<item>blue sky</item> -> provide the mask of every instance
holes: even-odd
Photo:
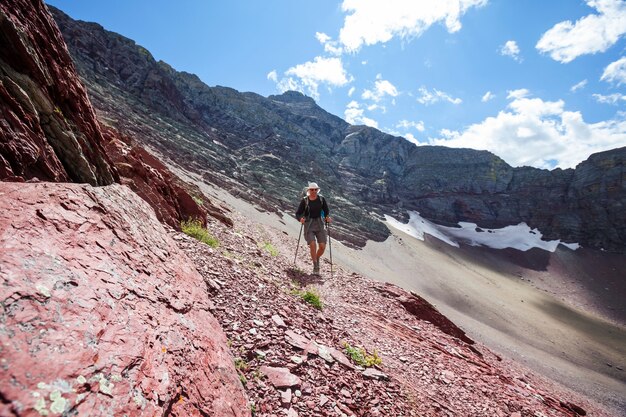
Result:
[[[351,123],[369,125],[421,145],[439,145],[490,150],[513,166],[529,165],[540,168],[573,167],[593,153],[626,145],[626,1],[622,0],[357,0],[300,2],[291,0],[258,1],[248,0],[211,1],[113,0],[102,2],[51,0],[47,1],[76,19],[100,23],[107,29],[129,37],[178,70],[197,74],[208,85],[221,85],[266,96],[294,88],[314,98],[321,107]]]

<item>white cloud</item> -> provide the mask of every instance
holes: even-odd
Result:
[[[359,103],[353,100],[348,104],[344,113],[346,121],[351,124],[356,125],[364,125],[369,126],[374,128],[378,128],[378,124],[375,120],[368,118],[364,116],[364,110],[361,108]]]
[[[332,38],[328,35],[324,33],[320,32],[316,32],[316,38],[324,47],[324,51],[332,55],[338,56],[342,54],[343,50],[337,41],[332,41]]]
[[[411,133],[407,133],[403,135],[404,138],[410,142],[418,146],[424,145],[424,143],[420,143],[418,139],[412,134]]]
[[[591,95],[600,103],[607,104],[611,104],[615,105],[622,101],[626,101],[626,95],[616,93],[608,95],[594,94]]]
[[[379,110],[383,112],[381,113],[386,113],[387,110],[385,106],[383,106],[376,104],[372,104],[368,106],[367,105],[367,110],[370,111]]]
[[[356,87],[352,86],[349,90],[348,93],[348,97],[352,97],[352,96],[356,90]]]
[[[418,90],[421,96],[417,98],[417,101],[425,105],[430,105],[436,103],[440,101],[445,101],[449,102],[453,104],[458,104],[462,103],[462,99],[458,98],[453,98],[448,94],[439,90],[435,89],[431,92],[426,89],[426,88],[422,87]]]
[[[512,90],[508,91],[507,99],[512,99],[510,98],[516,99],[520,99],[524,98],[530,94],[529,90],[525,89],[519,89],[515,90]]]
[[[483,96],[481,99],[482,102],[487,102],[495,98],[495,96],[491,91],[487,91]]]
[[[550,169],[556,167],[567,168],[574,167],[593,153],[626,145],[626,122],[623,118],[590,124],[585,123],[580,112],[565,111],[563,100],[554,102],[544,101],[538,98],[528,98],[529,92],[525,90],[515,90],[508,95],[511,101],[507,109],[499,112],[497,116],[487,118],[482,122],[470,126],[462,132],[458,131],[442,130],[440,138],[430,138],[429,144],[488,150],[499,156],[513,166],[531,166]]]
[[[618,60],[608,65],[605,69],[601,77],[601,80],[609,82],[615,82],[619,85],[626,84],[626,57],[623,57]]]
[[[545,33],[535,46],[540,52],[549,54],[553,59],[562,63],[568,63],[582,55],[603,52],[616,43],[626,32],[626,3],[622,0],[587,0],[587,5],[597,10],[598,14],[591,14],[580,19],[574,23],[570,21],[564,21],[557,24]]]
[[[585,79],[571,87],[570,90],[572,92],[576,92],[581,89],[583,89],[586,85],[588,81]]]
[[[424,122],[422,121],[415,122],[406,120],[401,120],[396,126],[396,128],[401,128],[405,129],[414,128],[418,131],[423,132],[425,129]]]
[[[391,83],[389,81],[380,79],[380,74],[375,82],[375,86],[373,90],[365,90],[362,94],[362,98],[368,100],[372,100],[378,102],[387,95],[394,97],[398,96],[398,92],[395,86]]]
[[[340,87],[352,82],[353,78],[346,71],[340,58],[335,57],[331,58],[318,57],[313,60],[288,69],[285,73],[286,77],[278,81],[274,80],[279,91],[295,90],[311,96],[317,100],[319,97],[318,88],[322,83],[330,87]],[[273,73],[268,74],[269,80],[271,75],[277,77],[274,70]]]
[[[461,29],[460,17],[471,7],[479,7],[486,4],[488,0],[440,0],[428,2],[409,0],[390,0],[386,1],[372,0],[344,0],[342,4],[342,10],[347,13],[339,35],[339,40],[348,52],[356,52],[364,45],[389,42],[395,36],[405,39],[419,36],[427,30],[431,25],[441,22],[451,34]]]
[[[316,32],[315,36],[321,44],[325,44],[327,42],[331,40],[331,37],[328,35],[324,33],[320,32]]]
[[[267,79],[272,80],[270,81],[276,82],[278,81],[277,74],[276,70],[273,70],[267,74]]]
[[[512,58],[516,61],[518,62],[522,62],[522,60],[519,54],[520,54],[520,50],[517,44],[514,40],[509,40],[501,47],[500,51],[501,55],[506,56],[508,56]]]

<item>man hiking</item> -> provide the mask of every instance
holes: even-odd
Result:
[[[313,263],[313,274],[319,274],[319,260],[324,253],[327,241],[327,234],[324,225],[324,221],[330,224],[329,210],[325,198],[318,194],[320,189],[316,182],[310,182],[307,188],[307,196],[302,199],[296,213],[296,217],[304,226],[304,233],[305,239],[310,248],[310,253]],[[319,250],[316,246],[316,240],[319,245]]]

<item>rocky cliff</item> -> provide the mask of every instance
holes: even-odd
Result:
[[[176,71],[165,63],[155,61],[148,51],[131,40],[105,30],[100,25],[75,21],[59,11],[53,12],[99,112],[123,131],[135,132],[146,143],[184,168],[203,174],[206,179],[269,209],[292,211],[302,187],[309,179],[318,181],[332,204],[338,221],[336,228],[339,238],[353,245],[362,246],[367,239],[384,240],[389,233],[379,219],[383,213],[407,219],[407,210],[418,210],[423,217],[441,224],[454,225],[460,221],[470,221],[491,228],[524,222],[540,229],[546,238],[580,243],[586,246],[622,252],[626,246],[626,216],[621,208],[626,202],[625,148],[596,155],[576,169],[548,171],[530,168],[513,168],[489,152],[438,147],[416,147],[407,141],[364,126],[353,126],[319,108],[312,99],[295,92],[265,98],[253,93],[241,93],[225,87],[209,87],[194,75]]]
[[[21,181],[35,177],[41,180],[82,182],[97,185],[111,184],[118,176],[102,148],[102,136],[86,91],[75,71],[74,65],[56,25],[42,2],[34,2],[26,7],[23,1],[6,0],[1,3],[0,15],[0,110],[3,122],[0,132],[0,178]]]

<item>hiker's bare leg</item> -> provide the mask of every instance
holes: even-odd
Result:
[[[324,253],[326,244],[324,243],[320,243],[319,245],[319,249],[317,251],[315,260],[316,259],[320,259],[323,254]]]
[[[310,254],[313,262],[315,262],[317,259],[316,253],[317,254],[316,242],[314,241],[309,244],[310,248]]]

